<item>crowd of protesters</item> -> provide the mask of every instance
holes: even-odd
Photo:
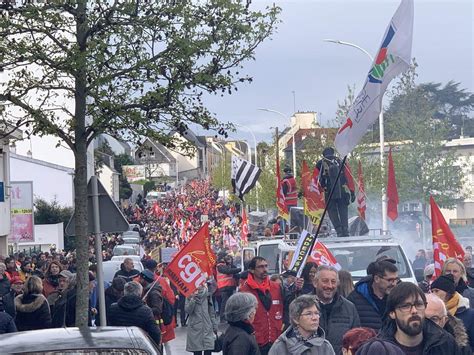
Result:
[[[300,278],[288,271],[280,275],[269,275],[267,259],[257,256],[244,265],[245,271],[235,264],[240,260],[241,224],[237,206],[225,206],[207,182],[193,181],[180,191],[172,191],[158,202],[150,202],[142,198],[124,210],[129,222],[135,224],[142,241],[143,253],[142,257],[143,271],[135,270],[134,259],[126,258],[110,284],[105,285],[107,325],[141,327],[168,354],[172,353],[170,343],[175,337],[175,327],[186,327],[186,351],[207,355],[221,348],[224,355],[245,354],[378,354],[471,354],[474,347],[474,292],[471,275],[472,251],[467,250],[463,261],[446,259],[440,276],[436,277],[432,257],[420,249],[412,267],[423,272],[423,281],[417,285],[399,280],[397,262],[384,255],[368,264],[367,275],[354,285],[349,271],[307,262]],[[31,256],[17,253],[0,261],[0,333],[75,325],[76,282],[76,262],[74,251],[58,251],[54,249]],[[167,265],[151,259],[152,251],[158,247],[182,248],[205,221],[209,221],[212,244],[218,260],[214,274],[189,297],[180,294],[163,273]],[[90,294],[89,311],[90,324],[100,325],[100,316],[98,312],[93,239],[91,239],[89,283]],[[114,246],[122,243],[120,235],[104,235],[102,239],[103,256],[106,261],[111,258]],[[279,233],[273,227],[267,234]],[[219,337],[217,331],[225,329]]]

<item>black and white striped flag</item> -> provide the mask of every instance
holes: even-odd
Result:
[[[232,185],[234,190],[234,194],[238,194],[240,199],[243,200],[243,195],[249,192],[255,185],[261,173],[261,169],[254,165],[250,162],[233,155],[232,158],[232,166],[231,173]]]

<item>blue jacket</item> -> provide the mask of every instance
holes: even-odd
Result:
[[[368,327],[377,330],[379,330],[382,326],[383,311],[379,309],[369,288],[372,286],[372,276],[369,276],[362,279],[355,285],[355,289],[348,295],[347,299],[354,304],[360,319],[360,327]]]
[[[460,319],[463,323],[465,327],[468,336],[471,349],[474,349],[474,309],[469,309],[469,304],[465,298],[461,298],[461,300],[454,316]]]

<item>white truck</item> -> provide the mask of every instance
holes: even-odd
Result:
[[[367,275],[366,270],[369,263],[384,255],[389,257],[395,260],[399,271],[399,276],[402,281],[408,281],[416,283],[416,278],[408,258],[402,246],[389,236],[382,236],[378,237],[361,237],[331,238],[321,238],[320,241],[329,249],[343,269],[350,272],[355,283]],[[283,236],[278,236],[271,239],[266,238],[262,238],[257,241],[251,242],[249,246],[243,248],[241,258],[241,265],[244,266],[252,258],[256,255],[262,256],[267,260],[269,267],[269,274],[279,274],[285,271],[291,261],[291,257],[296,247],[296,239],[290,239]]]

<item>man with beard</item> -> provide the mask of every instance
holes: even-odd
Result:
[[[283,328],[283,322],[284,312],[291,301],[294,295],[287,295],[279,283],[270,280],[268,273],[268,264],[265,258],[256,255],[249,263],[249,271],[247,279],[244,284],[240,287],[239,291],[251,293],[256,297],[258,302],[255,319],[253,325],[255,329],[255,334],[261,355],[267,355],[271,347],[280,335]],[[296,288],[301,288],[302,283],[301,279],[296,282]]]
[[[453,337],[447,332],[438,326],[432,321],[425,318],[425,312],[427,304],[426,296],[418,286],[409,282],[401,282],[391,291],[386,304],[386,317],[382,328],[379,334],[380,339],[391,341],[395,343],[408,355],[436,355],[461,354],[460,350]]]
[[[339,281],[337,269],[332,266],[320,265],[317,269],[313,282],[316,296],[319,302],[320,316],[319,325],[325,331],[326,339],[332,344],[335,354],[342,354],[342,339],[344,334],[351,329],[360,326],[359,316],[355,307],[352,303],[337,293],[337,288]]]
[[[359,315],[361,326],[379,330],[382,325],[382,319],[385,313],[386,303],[387,297],[391,291],[399,281],[397,268],[393,259],[385,259],[379,258],[377,261],[370,263],[367,269],[367,277],[363,278],[355,285],[355,289],[349,295],[347,299],[352,302],[355,306]]]

